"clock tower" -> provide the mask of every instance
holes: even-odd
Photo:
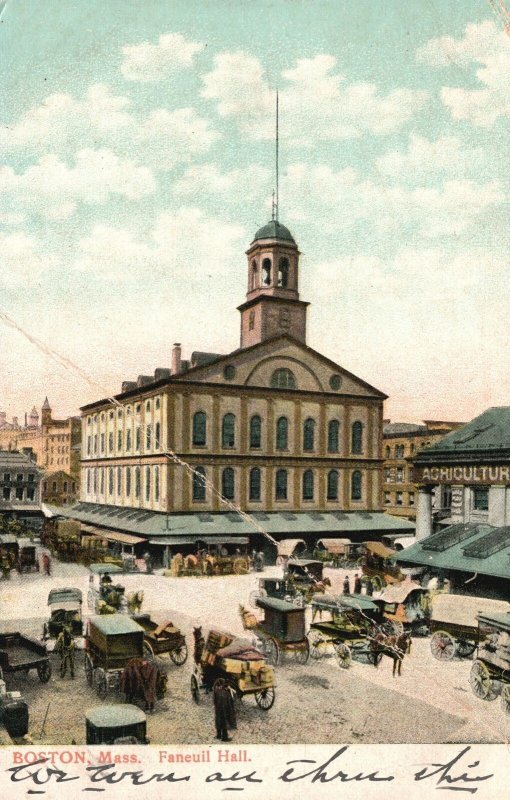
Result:
[[[245,302],[237,308],[241,314],[241,348],[246,348],[263,341],[285,333],[306,344],[306,314],[308,303],[300,300],[298,290],[299,258],[300,254],[296,242],[288,229],[274,219],[258,230],[249,248],[246,252],[248,263],[248,288]]]

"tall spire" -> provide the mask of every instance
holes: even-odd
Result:
[[[276,120],[275,145],[276,189],[276,197],[274,203],[274,213],[273,218],[278,224],[279,218],[279,94],[277,88],[276,95]]]

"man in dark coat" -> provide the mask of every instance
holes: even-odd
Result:
[[[361,594],[362,590],[362,584],[361,579],[357,573],[356,573],[354,577],[354,594]]]
[[[349,595],[350,593],[350,586],[349,577],[346,573],[343,584],[343,594],[345,595]]]
[[[216,738],[222,741],[230,741],[231,739],[228,734],[229,729],[234,729],[237,727],[236,722],[236,716],[234,702],[232,692],[227,683],[222,679],[218,679],[215,683],[213,691],[213,695],[215,714]]]

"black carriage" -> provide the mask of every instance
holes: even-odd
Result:
[[[135,705],[126,704],[124,705],[102,705],[88,710],[85,715],[86,723],[86,745],[92,745],[146,744],[150,743],[147,737],[147,718],[145,713]]]
[[[249,599],[250,605],[254,608],[258,608],[258,599],[269,598],[276,598],[299,605],[302,604],[303,597],[297,590],[294,582],[285,578],[260,578],[258,582],[258,588],[250,593]]]
[[[282,654],[289,654],[298,664],[306,664],[309,657],[309,645],[305,630],[305,608],[297,606],[278,598],[258,598],[257,605],[264,613],[263,619],[258,620],[241,606],[240,611],[244,628],[257,636],[260,642],[260,648],[267,658],[269,664],[276,667],[280,662]]]
[[[481,699],[492,701],[500,694],[502,710],[510,716],[510,612],[496,614],[479,614],[477,618],[479,629],[477,652],[476,659],[473,663],[470,674],[470,683],[473,693]]]
[[[491,616],[506,612],[509,607],[508,602],[480,597],[440,593],[433,598],[430,625],[431,638],[430,645],[432,654],[437,660],[448,661],[455,657],[464,658],[472,656],[485,637],[484,627],[478,623],[478,615],[483,614]]]
[[[52,671],[48,653],[45,645],[36,640],[17,632],[0,633],[0,672],[4,675],[8,673],[21,672],[28,674],[30,670],[35,669],[41,683],[47,683],[50,679]]]
[[[308,603],[314,594],[323,593],[330,584],[329,580],[323,578],[324,562],[312,559],[293,558],[288,561],[285,567],[284,577],[293,588],[293,593],[302,595],[304,603]]]
[[[133,620],[139,624],[144,630],[144,644],[146,651],[154,656],[159,656],[167,654],[170,658],[177,666],[181,666],[186,662],[188,655],[188,650],[185,637],[182,633],[179,628],[175,627],[171,621],[160,624],[151,619],[149,614],[133,615]]]
[[[308,634],[310,657],[319,660],[332,648],[340,668],[347,669],[351,664],[353,657],[362,657],[374,665],[376,657],[373,645],[376,635],[384,626],[385,621],[379,605],[363,595],[319,595],[312,598],[312,622]],[[386,627],[387,632],[392,632],[391,625]]]
[[[221,679],[227,683],[238,699],[252,695],[258,707],[265,712],[273,706],[275,699],[274,669],[267,664],[265,656],[249,642],[219,631],[211,630],[208,635],[207,640],[192,674],[190,686],[193,700],[198,704],[203,691],[208,693],[213,691],[216,682]]]
[[[76,588],[65,587],[60,589],[53,589],[49,592],[48,599],[48,605],[50,608],[50,619],[44,624],[43,631],[43,640],[52,639],[56,639],[64,627],[68,627],[71,631],[73,637],[81,637],[83,633],[82,610],[82,593],[80,589]]]

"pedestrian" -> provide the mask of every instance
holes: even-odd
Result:
[[[360,576],[356,573],[354,577],[354,594],[361,594],[362,592],[362,584]]]
[[[144,559],[146,567],[146,573],[148,574],[152,574],[152,563],[150,553],[147,551],[144,555]]]
[[[373,594],[373,584],[372,580],[369,578],[367,579],[366,588],[366,595],[368,596],[372,596]]]
[[[349,577],[346,573],[343,584],[343,594],[346,595],[350,595],[350,584]]]
[[[42,557],[44,573],[48,576],[51,576],[51,563],[50,556],[46,553],[44,553]]]
[[[220,678],[214,683],[213,693],[213,697],[215,713],[216,738],[222,741],[231,741],[229,734],[229,730],[236,729],[236,715],[232,690],[224,679]]]
[[[61,659],[60,668],[60,677],[64,679],[69,665],[71,678],[74,679],[74,640],[70,626],[64,625],[57,638],[55,648]]]

